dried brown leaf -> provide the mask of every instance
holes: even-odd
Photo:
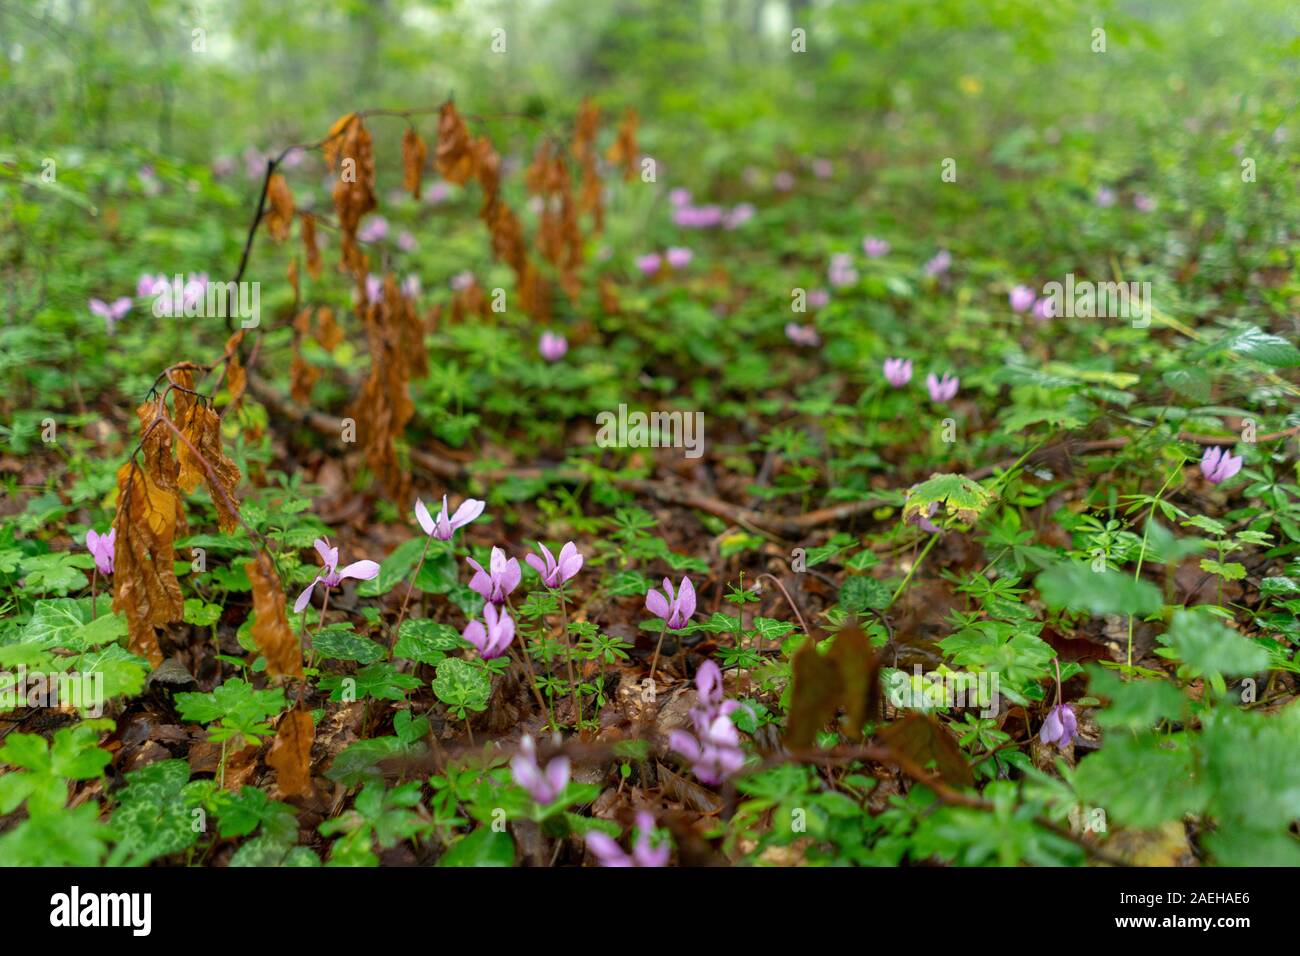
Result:
[[[252,588],[255,618],[252,628],[252,635],[257,646],[267,660],[267,673],[272,676],[303,677],[301,644],[290,628],[286,613],[286,599],[273,563],[265,551],[259,550],[254,560],[245,565]]]

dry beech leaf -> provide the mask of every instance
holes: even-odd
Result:
[[[284,177],[278,173],[273,173],[268,181],[267,198],[271,206],[266,213],[267,228],[272,239],[278,242],[282,242],[289,238],[295,208],[292,194]]]
[[[635,177],[638,154],[636,135],[639,120],[635,109],[628,107],[618,128],[615,140],[606,153],[606,158],[610,163],[623,167],[624,179],[630,181]]]
[[[924,770],[932,761],[939,777],[950,786],[969,787],[974,785],[973,775],[952,733],[932,716],[924,713],[912,713],[880,730],[874,739]]]
[[[349,415],[357,422],[367,462],[375,476],[395,500],[403,503],[409,495],[410,474],[398,461],[395,442],[414,413],[408,384],[413,368],[425,356],[423,345],[412,348],[412,337],[423,333],[410,328],[412,321],[419,328],[412,308],[409,317],[394,276],[390,274],[385,278],[385,292],[379,301],[366,304],[365,319],[371,361],[369,373]]]
[[[793,749],[807,749],[814,745],[817,736],[842,709],[846,715],[846,733],[858,737],[875,699],[880,662],[860,628],[852,624],[842,629],[833,639],[826,655],[819,652],[814,639],[809,638],[795,654],[792,663],[792,692],[786,736],[787,744]]]
[[[328,352],[332,352],[343,340],[345,334],[334,318],[332,310],[327,307],[321,307],[316,310],[314,336],[317,342]]]
[[[147,658],[155,668],[163,661],[155,628],[181,620],[183,615],[183,598],[173,568],[174,540],[181,517],[179,498],[175,491],[160,488],[133,459],[120,466],[117,474],[118,496],[114,525],[117,530],[113,584],[113,609],[126,615],[128,627],[128,646],[131,651]]]
[[[443,178],[458,185],[464,185],[475,172],[476,157],[467,128],[452,103],[443,104],[440,111],[435,158],[437,170]]]
[[[176,422],[183,439],[179,444],[180,473],[179,485],[187,493],[192,492],[201,480],[207,483],[210,495],[217,512],[219,528],[224,532],[233,532],[239,525],[238,505],[234,490],[241,476],[238,468],[232,460],[225,455],[221,443],[221,419],[212,408],[205,404],[195,403],[189,409],[184,419]]]
[[[305,255],[306,267],[308,273],[313,280],[319,279],[322,266],[320,252],[317,244],[315,226],[315,216],[309,213],[303,212],[300,216],[300,233]]]
[[[269,556],[259,549],[255,559],[246,564],[247,575],[252,586],[255,619],[251,630],[255,643],[267,661],[267,673],[272,676],[304,677],[301,644],[290,628],[286,613],[286,600],[279,577]]]
[[[239,347],[244,337],[244,329],[235,332],[226,343],[224,354],[227,358],[226,377],[226,385],[229,396],[229,402],[227,409],[237,406],[245,391],[247,382],[247,376],[246,371],[240,362],[239,353]]]
[[[277,786],[282,796],[304,796],[312,793],[311,766],[311,752],[314,740],[314,726],[310,713],[300,705],[281,718],[275,739],[266,757],[266,764],[277,772]]]
[[[166,409],[161,398],[145,402],[136,409],[141,428],[141,454],[145,470],[153,482],[162,490],[176,492],[180,466],[173,452],[173,432],[160,418],[166,416]]]
[[[365,260],[356,243],[356,233],[362,218],[378,206],[375,191],[375,167],[371,138],[359,116],[354,113],[341,118],[331,129],[325,149],[326,160],[336,178],[332,196],[341,235],[342,266],[354,275],[364,275]]]
[[[403,176],[403,188],[412,194],[414,199],[419,200],[421,196],[422,173],[427,159],[427,147],[414,127],[408,127],[403,135],[402,144]]]

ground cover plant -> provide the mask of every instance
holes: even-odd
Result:
[[[232,3],[203,8],[155,1],[0,11],[10,83],[0,164],[4,298],[0,358],[0,866],[1223,866],[1300,864],[1300,535],[1295,11],[1282,2],[1088,5],[1019,2],[763,3],[448,5],[324,3],[318,10]]]

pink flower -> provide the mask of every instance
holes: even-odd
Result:
[[[890,243],[883,239],[871,236],[864,238],[862,246],[865,254],[870,258],[879,258],[888,254],[891,248]]]
[[[137,283],[136,292],[136,297],[141,298],[155,295],[162,291],[159,287],[160,284],[164,289],[168,283],[165,275],[161,274],[154,276],[148,273],[144,273],[140,277]]]
[[[1215,446],[1206,450],[1200,463],[1200,469],[1207,480],[1211,483],[1217,485],[1237,474],[1243,465],[1243,458],[1239,456],[1234,456],[1228,450]]]
[[[913,371],[911,359],[887,358],[884,364],[884,374],[888,382],[895,388],[900,388],[904,386],[910,381]]]
[[[744,753],[740,746],[739,735],[728,713],[718,712],[707,718],[700,712],[694,712],[696,736],[681,730],[671,731],[669,738],[670,747],[689,761],[696,776],[706,785],[717,786],[743,768]]]
[[[684,188],[679,187],[670,191],[669,196],[670,203],[675,207],[685,207],[690,206],[692,198],[691,192]]]
[[[636,258],[635,263],[636,267],[646,276],[650,276],[656,273],[660,268],[662,260],[660,255],[656,253],[650,253]]]
[[[110,526],[110,531],[102,536],[92,529],[87,531],[86,540],[87,549],[93,557],[99,573],[110,576],[114,571],[116,530]]]
[[[1077,719],[1069,704],[1058,704],[1051,709],[1040,730],[1040,741],[1045,745],[1056,745],[1060,750],[1065,750],[1067,746],[1077,735]]]
[[[1034,303],[1032,311],[1033,316],[1039,321],[1046,321],[1052,318],[1054,314],[1054,308],[1052,300],[1047,297],[1040,297]]]
[[[418,523],[427,535],[431,535],[439,540],[450,540],[456,530],[472,522],[481,515],[485,507],[485,501],[469,498],[465,499],[455,513],[449,519],[448,500],[444,494],[442,504],[442,508],[435,519],[421,500],[417,500],[415,511]]]
[[[820,179],[829,179],[833,174],[834,169],[831,161],[824,159],[815,159],[812,163],[812,168],[815,176]]]
[[[381,241],[386,238],[389,232],[389,222],[382,216],[375,216],[364,224],[357,234],[358,240],[366,243]]]
[[[830,296],[829,292],[823,289],[813,289],[808,291],[807,296],[807,304],[814,308],[823,308],[830,302]]]
[[[357,561],[338,570],[339,553],[337,547],[330,547],[327,538],[321,538],[314,541],[314,546],[321,558],[326,571],[325,575],[318,575],[300,594],[294,604],[294,612],[301,613],[310,602],[312,593],[317,584],[324,584],[327,589],[339,586],[346,579],[367,580],[378,575],[380,568],[378,563],[367,560]]]
[[[698,207],[687,205],[676,207],[673,213],[673,220],[675,224],[683,228],[713,228],[724,221],[724,211],[720,206],[711,204]]]
[[[773,185],[774,189],[780,192],[788,192],[794,189],[795,183],[795,178],[792,173],[784,170],[777,172],[773,178]]]
[[[785,327],[785,334],[792,343],[805,347],[817,347],[822,343],[815,327],[811,325],[804,326],[794,322],[788,322]]]
[[[938,533],[942,529],[929,520],[938,510],[939,502],[931,502],[925,513],[915,512],[907,519],[907,523],[912,524],[931,534]]]
[[[445,182],[440,180],[431,185],[424,194],[425,202],[431,205],[437,205],[446,200],[450,193],[449,185]]]
[[[181,307],[182,311],[196,307],[202,302],[209,282],[208,273],[191,273],[183,287]]]
[[[89,303],[89,308],[92,313],[105,319],[106,330],[109,335],[113,335],[115,324],[122,319],[132,306],[132,300],[128,297],[119,297],[111,305],[97,298],[92,298]]]
[[[521,570],[517,559],[512,557],[507,559],[505,552],[500,548],[494,546],[491,551],[488,571],[472,558],[466,560],[476,571],[468,586],[478,593],[487,601],[497,604],[505,603],[506,597],[519,585],[521,578]]]
[[[422,290],[422,285],[418,276],[414,274],[407,275],[402,283],[402,292],[405,297],[413,300],[418,298]]]
[[[568,341],[563,335],[547,331],[542,334],[539,341],[539,354],[548,362],[555,362],[562,358],[568,351]]]
[[[959,379],[945,372],[942,378],[937,378],[933,373],[929,373],[925,381],[931,400],[936,403],[944,403],[954,398],[959,386]]]
[[[1143,193],[1136,193],[1133,198],[1133,202],[1134,208],[1143,213],[1148,213],[1153,212],[1156,207],[1156,202],[1150,197]]]
[[[637,814],[637,837],[630,855],[624,851],[614,839],[599,831],[590,831],[585,838],[587,846],[602,867],[662,867],[666,865],[672,849],[666,841],[662,841],[656,846],[651,843],[654,830],[654,820],[652,814],[641,810]]]
[[[1102,186],[1097,189],[1094,196],[1094,201],[1097,206],[1103,208],[1108,208],[1114,205],[1116,201],[1116,195],[1113,190],[1108,187]]]
[[[1009,301],[1011,308],[1017,313],[1026,311],[1032,307],[1035,301],[1035,294],[1033,289],[1024,285],[1016,285],[1010,290]]]
[[[666,577],[663,581],[663,586],[668,598],[652,587],[646,594],[646,609],[656,616],[666,621],[668,628],[678,630],[685,627],[696,608],[696,597],[694,589],[688,577],[683,577],[679,591],[674,592],[670,579]]]
[[[551,758],[544,771],[538,763],[535,744],[530,734],[521,739],[519,752],[513,757],[510,764],[514,782],[527,791],[537,804],[545,806],[553,803],[564,791],[570,778],[570,760],[562,755]]]
[[[399,249],[405,252],[412,252],[418,247],[418,243],[414,236],[407,230],[404,230],[399,233],[397,240],[397,245]]]
[[[926,263],[923,268],[924,273],[928,276],[935,277],[943,274],[947,272],[951,266],[953,260],[951,255],[946,249],[942,249]]]
[[[473,273],[467,270],[454,275],[450,280],[450,286],[455,291],[463,291],[475,284],[476,280]]]
[[[483,661],[493,659],[505,654],[515,635],[515,623],[508,613],[493,603],[486,602],[483,609],[484,622],[469,621],[461,636],[477,649]]]
[[[841,287],[853,284],[858,280],[858,272],[853,268],[851,255],[847,253],[835,253],[831,258],[828,273],[829,282],[834,287]]]
[[[574,542],[570,541],[561,548],[558,561],[544,544],[538,541],[538,547],[542,554],[541,558],[531,553],[526,556],[525,560],[540,576],[544,585],[549,588],[557,588],[576,575],[581,569],[584,563],[584,557],[578,551]]]
[[[693,253],[689,248],[679,247],[670,247],[666,250],[665,257],[667,262],[670,267],[676,270],[682,269],[689,265],[693,258]]]
[[[365,291],[366,301],[370,304],[376,304],[383,300],[383,281],[381,277],[371,273],[366,276],[365,283]]]
[[[727,230],[733,230],[751,221],[756,211],[751,203],[740,203],[725,214],[722,221],[724,226]]]

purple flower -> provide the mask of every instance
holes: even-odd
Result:
[[[829,179],[833,174],[833,165],[830,160],[822,159],[815,159],[812,163],[812,168],[815,176],[820,179]]]
[[[645,811],[638,811],[636,828],[638,832],[631,855],[622,850],[615,840],[600,831],[590,831],[586,837],[587,846],[602,867],[662,867],[667,864],[671,849],[667,841],[661,841],[657,847],[653,845],[654,820],[652,815]]]
[[[544,544],[538,541],[538,547],[542,554],[541,558],[531,553],[526,556],[525,560],[528,565],[538,572],[546,588],[557,588],[577,574],[584,565],[584,557],[578,551],[574,542],[570,541],[561,548],[558,561]]]
[[[446,200],[450,194],[450,190],[447,183],[440,180],[431,185],[425,194],[425,201],[431,205],[437,205]]]
[[[265,176],[267,156],[255,147],[249,146],[242,155],[246,176],[251,180],[257,180]]]
[[[690,206],[692,198],[691,192],[684,188],[679,187],[670,191],[669,196],[670,203],[675,207],[685,207]]]
[[[115,550],[114,552],[116,532],[114,528],[110,527],[110,531],[102,536],[92,529],[87,531],[86,540],[87,549],[93,557],[99,573],[110,576],[114,571]]]
[[[384,216],[375,216],[365,223],[357,235],[358,240],[365,242],[376,242],[385,239],[389,232],[389,224]]]
[[[685,205],[675,207],[673,213],[673,222],[681,228],[712,228],[723,222],[725,217],[722,207],[712,204],[700,207]]]
[[[471,271],[466,270],[457,274],[450,279],[450,286],[455,291],[463,291],[474,285],[476,281],[474,275]]]
[[[813,308],[823,308],[830,302],[830,295],[827,290],[818,288],[807,291],[807,304]]]
[[[160,283],[165,289],[167,282],[166,276],[162,274],[155,276],[148,273],[144,273],[139,278],[136,289],[136,297],[141,298],[155,295],[162,291],[159,287]]]
[[[567,339],[561,334],[554,333],[547,331],[542,334],[539,341],[539,354],[548,362],[556,362],[567,353],[568,345]]]
[[[1054,308],[1052,299],[1045,297],[1040,297],[1034,302],[1032,313],[1036,320],[1040,322],[1050,320],[1054,314]]]
[[[1107,187],[1103,186],[1097,189],[1094,197],[1094,201],[1096,205],[1102,208],[1108,208],[1114,205],[1116,200],[1116,196],[1113,190]]]
[[[753,205],[749,203],[739,203],[723,216],[723,225],[728,230],[734,230],[750,221],[756,212]]]
[[[832,255],[828,272],[828,280],[833,287],[840,287],[850,285],[856,282],[859,275],[852,265],[852,256],[847,253],[837,253]]]
[[[804,326],[794,322],[788,322],[785,327],[785,333],[788,339],[794,344],[806,347],[817,347],[822,343],[815,327],[811,325]]]
[[[931,399],[934,403],[943,403],[951,400],[955,395],[959,386],[959,379],[945,372],[942,378],[937,378],[933,373],[929,373],[926,378],[925,383]]]
[[[887,358],[884,364],[884,374],[888,382],[895,388],[900,388],[906,385],[911,379],[913,372],[911,359]]]
[[[946,273],[951,266],[953,260],[951,254],[945,249],[941,249],[938,253],[925,263],[923,270],[926,276],[935,277]]]
[[[109,335],[113,335],[115,324],[122,319],[131,308],[132,300],[128,297],[119,297],[111,305],[97,298],[92,298],[89,303],[89,308],[92,313],[105,319],[106,330]]]
[[[1233,456],[1230,451],[1214,446],[1206,450],[1200,463],[1201,472],[1209,482],[1216,485],[1236,475],[1242,467],[1243,461],[1242,456]]]
[[[640,256],[635,259],[635,266],[646,276],[650,276],[654,274],[659,270],[662,261],[660,255],[656,253],[652,253]]]
[[[485,501],[469,498],[465,499],[455,513],[449,517],[448,500],[444,494],[441,512],[433,518],[422,500],[418,500],[415,509],[417,520],[427,536],[431,535],[440,540],[450,540],[457,529],[473,521],[481,515],[485,507]]]
[[[891,248],[890,242],[876,237],[869,237],[864,238],[862,245],[864,252],[869,258],[879,258],[888,254]]]
[[[1026,311],[1034,305],[1035,299],[1034,289],[1024,285],[1016,285],[1010,290],[1009,301],[1011,308],[1017,313]]]
[[[402,292],[405,297],[414,300],[420,296],[422,289],[422,285],[418,275],[411,274],[406,276],[402,283]]]
[[[535,744],[531,736],[524,735],[520,743],[519,751],[510,762],[512,776],[516,784],[526,790],[537,804],[545,806],[551,804],[563,793],[570,779],[570,760],[562,755],[552,758],[543,770],[538,763]]]
[[[666,251],[665,258],[669,266],[676,270],[682,269],[689,265],[693,258],[693,253],[689,248],[679,247],[669,247]]]
[[[793,190],[795,183],[795,178],[792,173],[783,170],[777,172],[773,178],[773,186],[777,191],[786,192]]]
[[[1156,207],[1156,202],[1150,197],[1143,193],[1136,193],[1133,198],[1133,202],[1134,208],[1143,213],[1148,213],[1153,212]]]
[[[327,589],[339,586],[345,579],[367,580],[373,578],[379,573],[380,567],[378,563],[368,560],[357,561],[338,570],[339,553],[337,547],[331,547],[325,537],[314,541],[314,546],[321,558],[326,571],[325,575],[318,575],[300,594],[294,604],[294,612],[301,613],[310,602],[312,592],[317,584],[324,584]]]
[[[1041,743],[1048,745],[1054,744],[1063,751],[1067,746],[1077,735],[1077,719],[1071,707],[1067,704],[1058,704],[1052,708],[1042,726],[1039,735]]]
[[[521,570],[517,559],[512,557],[507,559],[505,552],[500,548],[494,546],[491,551],[489,566],[486,570],[472,558],[467,558],[468,562],[476,571],[469,584],[470,588],[478,593],[487,601],[498,604],[504,603],[507,597],[519,585],[521,578]]]
[[[696,720],[696,736],[681,730],[672,731],[669,738],[670,747],[689,761],[696,776],[706,785],[717,786],[740,770],[744,763],[744,752],[740,747],[739,734],[727,713],[719,713],[706,724]]]
[[[483,609],[484,622],[470,621],[462,633],[462,637],[475,647],[484,661],[499,657],[507,651],[515,636],[515,623],[508,613],[493,603],[486,602]]]
[[[418,247],[418,243],[416,239],[409,231],[404,230],[399,233],[397,240],[397,245],[399,249],[405,252],[412,252]]]
[[[371,273],[366,276],[364,284],[365,288],[365,298],[367,303],[372,304],[376,304],[382,301],[383,297],[383,279],[379,276]]]
[[[203,299],[209,280],[207,273],[201,273],[197,274],[191,273],[182,291],[181,310],[187,310],[197,306]]]
[[[937,501],[931,503],[924,513],[918,511],[908,517],[907,523],[914,525],[926,532],[932,534],[940,532],[941,528],[929,520],[937,511],[939,504]]]
[[[684,628],[696,609],[696,597],[694,589],[688,577],[683,577],[679,591],[674,592],[670,579],[666,577],[663,581],[663,586],[668,598],[652,587],[646,594],[646,609],[656,616],[666,621],[668,628],[675,630]]]

